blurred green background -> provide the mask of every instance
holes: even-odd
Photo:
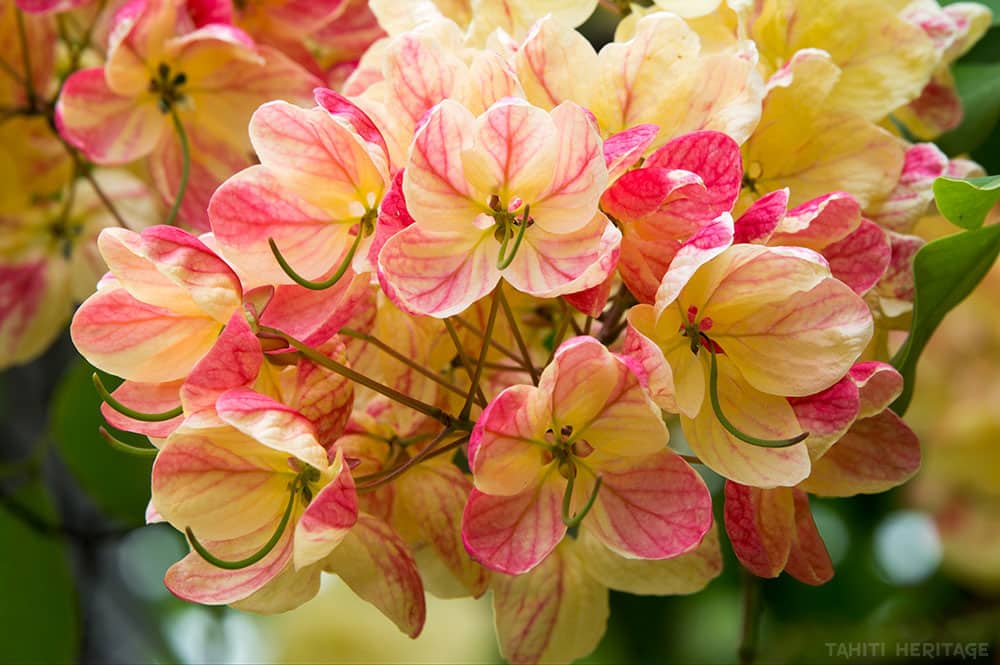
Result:
[[[221,608],[194,607],[171,596],[162,583],[163,572],[186,551],[181,536],[165,525],[142,527],[148,497],[150,462],[114,452],[97,436],[99,400],[88,377],[92,370],[64,338],[36,362],[0,374],[0,657],[1,662],[500,662],[493,638],[489,600],[430,601],[424,635],[413,643],[332,577],[317,600],[281,617],[256,617]],[[971,299],[950,314],[924,356],[908,420],[922,438],[926,464],[917,479],[895,492],[846,500],[813,500],[815,517],[837,569],[835,579],[818,589],[784,577],[763,583],[763,611],[758,660],[765,663],[906,661],[906,643],[989,644],[989,656],[978,661],[1000,663],[1000,350],[1000,272],[996,268]],[[735,662],[741,623],[740,568],[724,542],[725,570],[705,591],[690,597],[660,598],[612,594],[610,624],[602,645],[585,663]],[[969,154],[993,174],[1000,173],[1000,19],[954,71],[968,113],[963,126],[938,141],[950,155]],[[611,24],[598,13],[584,29],[596,44],[608,41]],[[943,647],[929,658],[917,653],[916,662],[954,662]],[[948,232],[946,224],[920,229],[929,237]],[[721,510],[721,481],[709,478]],[[999,17],[1000,0],[986,0]]]

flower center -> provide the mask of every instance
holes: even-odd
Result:
[[[166,63],[159,63],[156,76],[152,77],[149,82],[148,91],[153,94],[158,96],[158,106],[161,112],[165,114],[170,112],[177,104],[183,102],[185,98],[182,89],[187,81],[186,73],[180,72],[174,74]]]
[[[707,339],[703,334],[710,330],[713,326],[713,320],[709,317],[698,318],[699,308],[693,305],[688,308],[687,315],[688,322],[680,327],[680,331],[682,335],[689,338],[691,351],[696,356],[700,348],[709,344],[713,344],[716,352],[722,352],[721,348],[712,341]]]

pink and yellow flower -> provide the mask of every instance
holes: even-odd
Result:
[[[379,277],[385,291],[403,310],[443,318],[460,312],[493,290],[502,277],[519,291],[544,298],[583,290],[603,282],[616,261],[620,234],[596,206],[608,179],[600,140],[585,110],[569,102],[548,113],[513,97],[496,103],[478,118],[456,102],[447,100],[436,106],[415,138],[403,181],[406,206],[415,223],[390,238],[379,253]],[[589,270],[597,263],[603,270]]]
[[[577,337],[562,344],[536,387],[520,385],[506,389],[491,402],[478,421],[469,444],[469,457],[475,485],[465,510],[462,529],[466,549],[483,565],[506,574],[522,574],[542,564],[565,536],[571,511],[584,519],[580,525],[613,552],[628,558],[665,559],[693,550],[711,526],[710,495],[699,474],[666,446],[669,436],[658,409],[627,362],[590,337]]]
[[[209,196],[218,184],[235,171],[248,165],[250,146],[241,122],[262,102],[280,96],[302,99],[320,82],[276,50],[256,45],[245,32],[226,24],[210,24],[195,30],[181,0],[133,0],[119,10],[110,37],[106,66],[81,70],[67,78],[56,108],[56,119],[61,135],[97,164],[124,164],[149,155],[151,174],[164,200],[174,201],[183,175],[184,151],[176,124],[181,125],[189,143],[191,177],[181,210],[182,218],[192,227],[207,229],[206,209]]]
[[[688,442],[704,463],[723,476],[750,486],[769,487],[795,485],[809,475],[810,460],[806,443],[797,443],[803,430],[786,398],[816,393],[841,380],[872,336],[873,322],[867,304],[846,285],[831,276],[827,262],[817,253],[803,248],[730,245],[733,228],[715,224],[702,230],[678,253],[663,280],[654,305],[638,305],[629,312],[628,352],[648,370],[652,395],[665,410],[678,413]],[[734,430],[754,438],[785,442],[783,448],[751,443]],[[732,426],[724,425],[720,411]]]

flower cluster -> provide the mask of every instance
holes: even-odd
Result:
[[[609,588],[641,595],[697,592],[721,571],[720,531],[726,532],[742,565],[763,578],[786,572],[807,584],[824,584],[834,572],[809,510],[809,495],[844,496],[888,490],[917,472],[921,447],[891,405],[904,381],[887,360],[887,332],[906,325],[913,302],[912,256],[924,241],[909,233],[932,204],[935,177],[977,173],[973,162],[949,159],[927,140],[958,124],[962,113],[947,66],[984,33],[990,12],[976,3],[781,0],[676,2],[624,8],[614,39],[598,51],[577,29],[598,1],[129,0],[116,2],[0,0],[0,54],[24,86],[0,87],[0,103],[24,112],[3,121],[0,208],[0,364],[36,356],[63,325],[73,298],[85,299],[71,321],[72,342],[92,365],[125,380],[111,393],[95,377],[111,427],[148,436],[154,456],[148,522],[165,521],[185,533],[192,551],[168,570],[165,583],[180,598],[260,612],[287,611],[316,595],[323,572],[336,574],[412,637],[423,627],[425,590],[443,597],[492,594],[499,642],[511,662],[561,661],[589,654],[605,632]],[[705,473],[724,477],[724,530],[716,527]],[[83,27],[57,52],[50,46],[56,17]]]

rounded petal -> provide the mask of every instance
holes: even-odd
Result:
[[[320,490],[312,499],[295,526],[293,560],[296,569],[301,569],[323,559],[341,543],[358,520],[358,500],[353,479],[347,466],[343,464],[342,452],[332,466],[339,471],[334,479]]]
[[[735,554],[744,567],[758,577],[769,578],[777,577],[784,569],[793,545],[795,525],[795,505],[792,490],[787,488],[761,489],[727,481],[725,485],[725,527]]]
[[[527,490],[530,484],[537,481],[539,471],[544,464],[545,447],[544,436],[549,420],[545,402],[538,397],[539,390],[533,386],[517,385],[503,390],[482,412],[471,435],[468,450],[469,463],[478,489],[492,495],[515,495]]]

